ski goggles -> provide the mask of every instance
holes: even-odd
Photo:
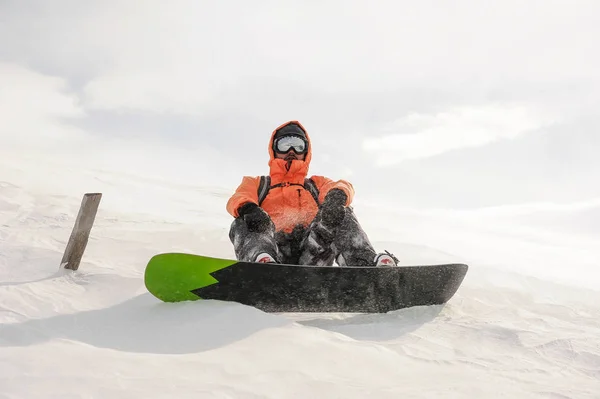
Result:
[[[292,135],[288,135],[276,139],[274,143],[274,150],[279,153],[287,153],[291,149],[298,154],[303,154],[307,152],[308,146],[306,140],[299,136]]]

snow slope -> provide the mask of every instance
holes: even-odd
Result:
[[[564,209],[543,208],[543,221],[556,220],[556,225],[539,225],[539,208],[453,212],[385,208],[386,204],[364,204],[357,195],[356,211],[378,248],[394,251],[404,263],[468,262],[471,268],[461,288],[447,305],[406,309],[381,315],[345,314],[268,314],[243,305],[213,301],[168,304],[157,301],[145,291],[142,277],[145,264],[153,254],[165,251],[183,251],[233,257],[227,235],[230,219],[223,209],[231,188],[168,182],[149,174],[86,169],[65,162],[45,160],[41,169],[38,160],[6,155],[0,162],[0,398],[427,398],[600,398],[600,304],[597,229],[569,230],[561,223],[570,220]],[[83,192],[104,192],[94,229],[80,269],[75,273],[58,268]],[[573,209],[578,219],[586,208]]]

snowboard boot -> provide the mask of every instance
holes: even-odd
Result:
[[[269,254],[265,252],[258,254],[254,261],[254,262],[259,263],[277,263],[273,257]]]
[[[385,253],[381,253],[377,254],[374,260],[375,266],[384,266],[393,267],[397,266],[398,260],[394,255],[387,251],[383,252]]]

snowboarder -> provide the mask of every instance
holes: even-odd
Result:
[[[281,125],[272,132],[268,150],[270,155],[268,176],[244,176],[241,183],[226,205],[226,209],[234,218],[229,233],[237,259],[241,261],[324,266],[333,265],[334,261],[341,266],[397,266],[397,260],[390,252],[377,253],[359,223],[351,207],[354,191],[352,184],[344,180],[335,181],[323,176],[307,176],[312,154],[310,139],[304,127],[297,121],[290,121]]]

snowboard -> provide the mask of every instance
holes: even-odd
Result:
[[[386,267],[312,266],[248,262],[183,253],[163,253],[152,256],[145,269],[144,278],[145,286],[152,295],[165,302],[193,301],[198,299],[231,301],[251,306],[266,312],[318,312],[383,313],[407,307],[444,304],[456,293],[465,276],[469,266],[461,263]]]

